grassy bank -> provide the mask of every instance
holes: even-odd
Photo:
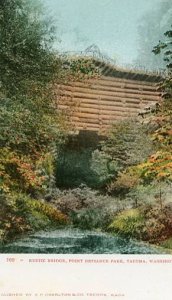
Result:
[[[1,202],[0,221],[0,242],[6,242],[14,239],[24,234],[32,233],[32,232],[40,230],[46,230],[50,228],[56,228],[60,226],[68,224],[69,220],[67,216],[59,211],[54,206],[47,203],[43,200],[36,200],[24,194],[13,194],[8,196],[2,195],[0,197]]]
[[[49,204],[46,200],[34,199],[24,194],[13,194],[6,196],[1,196],[0,229],[0,242],[7,242],[17,238],[23,235],[29,234],[41,230],[47,230],[64,227],[69,225],[84,230],[96,230],[118,235],[127,239],[134,239],[143,242],[147,242],[166,249],[172,249],[172,208],[169,203],[162,206],[155,204],[142,204],[135,208],[135,202],[128,199],[123,199],[105,194],[83,185],[75,189],[63,190],[55,189]]]
[[[171,249],[172,227],[172,208],[169,202],[163,204],[163,206],[157,203],[155,199],[147,203],[140,204],[136,207],[134,200],[127,198],[123,198],[102,194],[102,192],[91,189],[84,185],[74,189],[65,190],[61,191],[57,189],[55,194],[53,195],[52,204],[68,216],[72,225],[77,228],[85,230],[99,230],[122,236],[127,239],[135,239]]]

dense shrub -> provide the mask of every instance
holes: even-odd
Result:
[[[99,78],[100,74],[100,68],[96,67],[96,65],[94,61],[95,60],[90,57],[72,57],[64,55],[62,56],[63,64],[63,68],[62,79],[63,83],[67,83],[70,81],[80,81],[87,80],[91,78]]]
[[[109,229],[109,230],[113,232],[121,235],[126,237],[127,238],[139,238],[140,240],[144,225],[144,220],[143,216],[138,209],[129,209],[131,210],[126,210],[120,213],[115,217],[113,222],[110,224]]]
[[[0,215],[0,226],[1,240],[5,240],[9,238],[11,238],[15,235],[21,234],[30,230],[31,229],[29,224],[28,224],[23,216],[19,214],[16,214],[16,210],[15,201],[13,197],[8,197],[2,194],[0,194],[0,202],[1,206]]]
[[[54,83],[59,80],[62,61],[53,50],[52,45],[55,36],[54,27],[48,22],[42,12],[41,6],[31,0],[7,0],[0,2],[0,86],[0,143],[1,147],[0,158],[1,167],[0,172],[1,179],[0,184],[3,191],[15,190],[32,193],[36,190],[41,188],[44,182],[42,174],[37,174],[37,163],[44,159],[46,160],[47,154],[53,155],[52,148],[55,144],[60,145],[63,139],[63,134],[65,130],[63,125],[65,121],[60,118],[55,109],[55,101],[53,89]]]
[[[163,247],[170,249],[172,249],[172,237],[169,238],[161,243],[160,245]],[[171,253],[170,252],[170,254],[171,254]]]
[[[83,229],[100,228],[98,229],[106,230],[113,218],[114,214],[124,209],[131,207],[131,202],[127,200],[122,200],[118,198],[109,196],[107,194],[103,194],[96,190],[94,190],[82,184],[79,188],[71,189],[62,191],[57,189],[51,196],[52,197],[51,202],[58,209],[64,213],[68,215],[71,221],[74,226],[79,227]]]
[[[67,220],[66,216],[50,204],[48,204],[42,200],[37,200],[31,199],[25,196],[25,198],[22,194],[20,197],[18,194],[15,203],[15,204],[20,214],[20,212],[27,217],[27,212],[30,213],[36,211],[43,214],[45,216],[54,222],[56,222],[59,224],[65,224]]]
[[[114,221],[110,224],[109,228],[112,232],[117,233],[128,238],[134,238],[158,244],[172,236],[172,208],[168,205],[164,206],[163,209],[159,206],[154,204],[155,205],[145,205],[137,209],[126,210],[118,214],[114,217]]]
[[[104,210],[108,210],[117,211],[127,207],[130,204],[115,197],[108,196],[107,194],[103,194],[96,190],[94,190],[90,188],[85,185],[81,185],[80,187],[74,189],[62,190],[56,189],[52,195],[50,196],[52,197],[51,202],[52,203],[59,209],[65,213],[68,213],[72,211],[76,211],[87,208],[98,208]]]
[[[0,229],[1,239],[6,240],[13,238],[18,235],[23,233],[41,229],[45,229],[51,226],[57,226],[64,225],[68,223],[68,218],[62,213],[53,206],[43,201],[33,199],[23,194],[17,194],[5,195],[1,194],[0,199],[1,203],[0,220]]]
[[[109,210],[105,210],[98,208],[86,208],[78,211],[71,212],[70,215],[72,222],[74,226],[82,229],[91,230],[93,229],[106,230],[108,226],[112,219],[112,212]]]
[[[7,192],[11,190],[16,190],[32,192],[35,190],[41,190],[41,188],[44,182],[45,182],[45,178],[42,174],[38,174],[36,167],[32,160],[27,156],[22,156],[13,151],[6,147],[7,148],[2,148],[0,151],[0,173],[1,177],[0,186],[1,192]]]
[[[154,242],[159,243],[164,240],[172,236],[172,211],[171,206],[167,205],[162,208],[160,207],[162,206],[151,206],[143,207],[142,212],[145,218],[144,231],[142,235],[144,240],[147,240],[154,243]]]
[[[135,165],[143,161],[152,153],[153,149],[153,144],[149,134],[151,131],[151,125],[143,124],[136,119],[129,119],[123,121],[117,122],[113,125],[110,131],[107,139],[102,144],[102,150],[105,156],[109,159],[109,163],[115,161],[118,165],[118,170],[123,170],[129,166]]]
[[[112,181],[108,184],[107,189],[110,194],[118,194],[123,197],[130,191],[134,188],[138,186],[141,182],[140,178],[136,172],[132,172],[132,169],[127,169],[126,171],[120,172],[115,180],[110,180]]]
[[[158,203],[160,203],[160,189],[156,182],[151,184],[146,184],[148,185],[140,184],[135,186],[131,188],[127,194],[125,196],[126,199],[130,198],[134,206],[138,207],[145,205],[155,205]],[[163,200],[161,201],[169,201],[170,187],[171,186],[165,185],[163,186],[161,186],[161,195]]]
[[[77,187],[82,184],[86,184],[86,185],[96,189],[104,188],[109,181],[114,177],[118,170],[117,165],[114,161],[110,163],[110,168],[109,165],[109,161],[107,157],[103,152],[98,149],[95,149],[91,147],[85,147],[73,148],[69,146],[62,150],[57,160],[56,175],[57,186],[60,187],[73,188]]]

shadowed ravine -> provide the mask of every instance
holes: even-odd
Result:
[[[161,254],[164,252],[162,250],[152,246],[146,244],[124,239],[120,237],[102,233],[89,231],[84,231],[77,229],[67,228],[69,229],[63,229],[51,231],[44,232],[42,231],[21,239],[9,244],[7,244],[0,248],[0,253],[36,253],[59,254]]]

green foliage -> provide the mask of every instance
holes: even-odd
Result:
[[[102,145],[102,151],[106,154],[109,159],[109,164],[114,161],[118,163],[119,170],[123,170],[125,168],[129,166],[134,165],[142,161],[153,151],[152,146],[152,142],[149,136],[149,127],[146,125],[140,123],[136,120],[125,120],[127,121],[122,121],[113,125],[112,129],[109,134],[108,138]]]
[[[153,51],[156,55],[162,53],[164,57],[164,61],[166,62],[167,72],[167,77],[163,81],[160,86],[164,93],[165,98],[161,105],[160,109],[155,115],[151,121],[153,123],[156,125],[156,129],[154,131],[152,135],[152,139],[157,147],[157,151],[147,159],[147,161],[137,167],[140,171],[140,175],[144,180],[148,182],[155,181],[161,182],[163,181],[168,182],[172,180],[172,131],[171,129],[172,123],[172,77],[172,30],[171,29],[164,33],[166,40],[160,42],[154,47]]]
[[[99,191],[95,190],[92,189],[85,185],[82,185],[78,187],[73,189],[63,190],[62,191],[57,189],[52,195],[52,203],[59,209],[65,213],[69,213],[72,211],[78,211],[82,209],[89,208],[102,208],[103,210],[110,209],[117,210],[121,208],[120,203],[118,203],[118,199],[116,198],[111,197],[107,195],[102,195]]]
[[[160,84],[160,88],[164,90],[166,99],[162,102],[158,109],[148,121],[148,125],[136,125],[134,124],[136,130],[135,135],[131,135],[132,131],[129,125],[127,129],[123,126],[119,127],[119,133],[116,129],[115,135],[111,138],[107,148],[108,152],[111,156],[114,155],[123,166],[122,172],[119,172],[115,181],[113,180],[108,186],[108,192],[118,192],[123,196],[130,197],[134,197],[136,205],[137,205],[141,198],[139,195],[144,190],[155,184],[157,185],[156,192],[157,193],[161,194],[162,190],[162,183],[170,183],[172,176],[172,133],[171,129],[172,123],[172,113],[171,88],[171,72],[172,68],[171,61],[172,57],[171,50],[171,43],[172,31],[168,30],[164,35],[169,39],[160,43],[154,48],[153,53],[158,54],[164,51],[164,59],[167,63],[168,73],[167,78]],[[145,201],[143,198],[141,202],[145,203],[147,197],[145,193]],[[121,141],[120,138],[120,132],[121,134]]]
[[[164,240],[168,239],[172,234],[172,212],[171,208],[167,205],[162,208],[160,206],[153,204],[155,205],[144,205],[139,208],[126,210],[118,214],[114,219],[114,221],[110,224],[109,229],[113,232],[129,238],[134,238],[139,239],[153,243],[159,243]]]
[[[15,235],[21,234],[30,230],[30,226],[29,225],[25,220],[23,216],[16,214],[16,207],[14,203],[15,202],[13,197],[7,197],[6,195],[2,194],[0,194],[0,202],[1,206],[0,215],[0,224],[1,240],[7,240],[7,239],[12,237]]]
[[[58,121],[58,116],[53,113],[44,110],[40,99],[21,99],[20,100],[18,96],[16,99],[1,99],[0,114],[0,121],[2,125],[0,131],[0,140],[1,146],[6,147],[10,147],[14,150],[21,153],[28,154],[32,155],[33,157],[37,156],[39,152],[45,152],[46,150],[51,148],[52,143],[56,140],[60,142],[62,131],[61,127]],[[46,99],[48,106],[48,101],[51,99]]]
[[[49,83],[52,79],[52,75],[59,64],[59,60],[56,60],[54,55],[52,54],[51,49],[52,42],[54,38],[53,33],[54,29],[43,16],[40,6],[37,5],[38,1],[14,0],[6,0],[1,2],[0,7],[0,54],[1,64],[0,68],[1,80],[1,86],[7,97],[12,97],[16,95],[25,95],[29,93],[32,95],[38,94],[41,87],[41,85]],[[36,83],[40,82],[39,88]]]
[[[41,189],[45,183],[45,176],[44,176],[38,172],[31,159],[30,160],[28,156],[20,156],[15,152],[11,152],[10,148],[5,147],[7,148],[2,148],[0,151],[0,174],[1,178],[0,183],[0,191],[3,192],[9,192],[12,190],[27,192],[34,192],[34,190],[41,190]]]
[[[66,223],[67,221],[67,217],[54,207],[52,205],[48,204],[45,202],[40,200],[36,200],[30,199],[26,197],[24,198],[17,196],[16,203],[17,208],[24,214],[25,211],[26,215],[28,214],[26,213],[31,213],[35,211],[38,213],[42,214],[48,218],[51,223],[57,223],[62,225]]]
[[[153,182],[150,184],[142,184],[144,183],[134,186],[125,196],[126,200],[130,198],[131,204],[132,202],[135,207],[139,207],[143,205],[157,205],[157,203],[161,204],[161,202],[165,203],[170,201],[171,190],[171,186],[165,183],[163,185],[161,182],[161,187],[158,182]]]
[[[120,213],[115,217],[113,222],[110,224],[109,229],[110,230],[115,233],[117,233],[128,238],[135,238],[139,239],[141,238],[141,234],[144,222],[144,218],[143,217],[140,213],[138,209],[129,209],[131,210],[127,210]]]
[[[92,58],[76,57],[64,57],[66,56],[62,57],[63,66],[62,77],[61,77],[63,82],[66,83],[67,83],[70,81],[83,81],[93,78],[98,78],[100,74],[100,69],[97,67],[96,66],[94,61]]]
[[[64,190],[65,191],[56,190],[52,196],[51,202],[56,208],[61,210],[63,213],[68,215],[73,225],[80,228],[85,229],[89,229],[94,228],[102,230],[106,230],[108,226],[112,220],[114,214],[128,207],[129,202],[125,201],[121,201],[120,199],[106,195],[103,195],[99,192],[88,187],[82,184],[80,187],[74,189]]]
[[[172,249],[172,237],[171,237],[165,241],[163,241],[160,245],[163,247],[170,249]]]
[[[65,121],[57,114],[53,92],[54,84],[59,80],[61,67],[62,63],[57,54],[53,52],[52,45],[54,38],[54,28],[48,20],[44,17],[42,9],[39,2],[30,0],[6,0],[0,2],[0,106],[0,143],[1,147],[0,154],[0,179],[1,205],[1,222],[0,226],[1,234],[6,240],[18,234],[56,224],[64,224],[67,220],[65,216],[51,206],[38,200],[33,200],[28,194],[37,197],[44,193],[52,184],[54,158],[58,148],[62,143],[65,137]]]
[[[123,196],[131,190],[140,184],[140,180],[141,181],[139,176],[135,171],[134,173],[132,168],[129,168],[124,171],[119,173],[117,178],[115,179],[117,180],[112,180],[108,186],[107,187],[108,192],[112,194],[113,193],[117,193]]]
[[[151,139],[152,126],[148,124],[141,124],[138,120],[134,120],[130,119],[132,120],[127,120],[114,124],[111,130],[107,139],[102,144],[101,150],[102,156],[106,162],[108,173],[106,184],[107,191],[111,194],[119,195],[119,197],[123,197],[134,188],[141,183],[140,173],[133,167],[136,166],[141,162],[144,162],[147,157],[152,153],[154,149],[154,145]]]
[[[140,172],[140,177],[147,182],[156,181],[164,181],[169,182],[167,181],[172,181],[172,157],[171,153],[162,151],[158,151],[158,152],[151,156],[146,162],[142,164],[137,166],[137,170],[138,168]]]
[[[118,162],[114,160],[112,161],[109,160],[109,156],[100,148],[101,149],[97,149],[92,153],[91,168],[91,169],[97,176],[100,188],[101,187],[103,187],[107,185],[117,174],[119,170]]]
[[[57,186],[60,187],[73,188],[78,186],[82,184],[85,184],[93,188],[99,188],[103,187],[108,180],[113,176],[112,171],[110,175],[107,165],[107,159],[102,156],[100,151],[96,150],[94,151],[90,146],[85,148],[74,149],[66,148],[68,149],[63,149],[59,156],[57,160],[57,172],[56,170]]]
[[[58,81],[62,63],[58,56],[52,51],[52,43],[54,39],[54,27],[44,18],[41,6],[37,2],[30,0],[7,0],[0,4],[0,77],[0,144],[2,148],[1,153],[1,185],[5,191],[10,189],[31,192],[36,189],[40,190],[40,188],[43,184],[43,175],[38,174],[37,165],[42,159],[52,152],[53,144],[60,145],[65,137],[64,120],[57,113],[55,109],[55,100],[53,92],[54,83]]]
[[[41,229],[45,229],[49,227],[54,225],[59,226],[64,225],[68,223],[68,218],[53,206],[44,202],[45,201],[35,200],[24,194],[17,194],[5,195],[1,194],[0,197],[1,206],[0,219],[0,226],[1,240],[7,240],[13,238],[18,235],[28,232]]]
[[[112,131],[110,133],[108,139],[102,142],[101,145],[89,146],[82,147],[76,144],[74,148],[67,144],[66,146],[59,155],[57,162],[57,186],[70,188],[79,186],[82,183],[94,188],[103,188],[107,185],[110,186],[109,182],[115,179],[120,171],[125,170],[125,168],[144,160],[152,151],[153,146],[148,133],[149,128],[145,125],[137,123],[133,120],[128,120],[113,125]]]
[[[111,215],[102,209],[94,208],[86,208],[88,209],[83,209],[79,211],[70,213],[70,216],[72,220],[72,222],[74,226],[84,230],[88,230],[97,229],[105,230],[109,224],[111,220]]]
[[[167,39],[167,40],[163,42],[161,41],[159,41],[158,45],[155,46],[153,50],[153,53],[156,54],[156,55],[161,53],[161,51],[163,51],[164,57],[164,61],[167,63],[166,66],[168,69],[172,69],[172,63],[171,65],[172,55],[172,48],[171,44],[172,45],[171,41],[172,37],[172,30],[170,29],[171,30],[167,30],[164,34],[164,35]]]

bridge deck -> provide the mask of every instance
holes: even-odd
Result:
[[[69,115],[71,124],[75,130],[79,131],[82,130],[86,130],[95,131],[100,134],[105,134],[111,124],[119,120],[135,117],[146,107],[151,106],[157,103],[161,100],[161,93],[158,89],[158,83],[160,80],[160,76],[152,75],[144,73],[130,72],[118,70],[115,69],[101,64],[102,75],[97,79],[92,79],[82,82],[72,82],[66,85],[60,85],[60,96],[58,100],[58,109]]]

